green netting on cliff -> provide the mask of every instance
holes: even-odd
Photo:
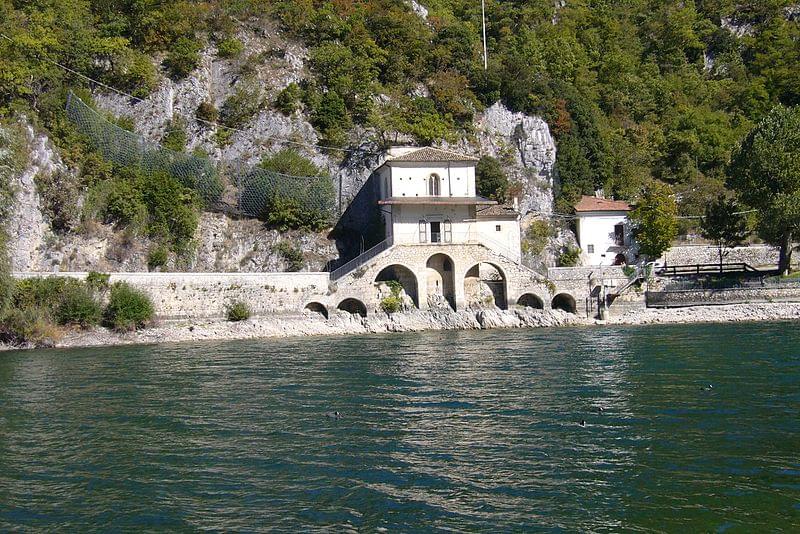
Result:
[[[273,225],[285,228],[307,228],[320,229],[331,223],[334,215],[335,194],[331,178],[323,176],[291,176],[256,167],[240,168],[234,165],[218,166],[207,158],[175,151],[145,140],[141,136],[124,129],[110,121],[70,92],[67,104],[67,116],[103,157],[117,165],[138,168],[146,173],[167,172],[185,186],[195,190],[209,208],[236,212],[242,215],[261,219]]]

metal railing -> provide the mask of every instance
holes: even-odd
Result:
[[[361,266],[389,248],[393,245],[393,238],[389,236],[389,238],[372,247],[358,256],[352,259],[336,269],[330,272],[330,280],[335,281]]]

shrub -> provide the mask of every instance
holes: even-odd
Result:
[[[239,56],[245,48],[243,44],[238,38],[230,37],[220,41],[217,47],[219,56],[225,58],[234,58]]]
[[[117,282],[112,286],[108,304],[104,314],[104,320],[106,324],[118,331],[131,331],[145,326],[152,321],[155,313],[153,305],[149,297],[144,293],[123,282]]]
[[[573,267],[577,265],[579,261],[581,252],[579,248],[566,247],[559,256],[558,261],[559,266],[564,267]]]
[[[482,156],[479,161],[476,168],[476,186],[478,195],[494,200],[501,203],[506,201],[506,197],[509,185],[508,180],[498,160],[489,156]]]
[[[636,269],[634,266],[626,265],[622,267],[622,271],[624,275],[628,278],[632,278],[636,273]]]
[[[219,116],[219,112],[212,102],[204,101],[198,107],[195,113],[196,117],[201,120],[209,122],[214,123],[218,120]]]
[[[74,228],[80,219],[79,204],[78,200],[80,195],[76,176],[69,172],[63,171],[55,171],[51,172],[40,172],[34,177],[43,210],[49,219],[53,230],[61,233],[66,232]]]
[[[56,322],[61,325],[75,325],[85,329],[99,324],[102,316],[102,311],[101,307],[88,287],[82,284],[68,284],[60,298],[60,302],[56,310],[55,315]]]
[[[401,310],[402,306],[402,301],[400,297],[393,295],[381,299],[380,305],[381,309],[386,313],[395,313]]]
[[[175,117],[168,122],[164,136],[162,138],[162,146],[171,150],[178,152],[182,152],[186,150],[187,140],[186,125],[184,120],[180,117]]]
[[[285,261],[287,265],[286,270],[288,272],[296,272],[301,270],[304,261],[302,253],[300,250],[292,245],[287,241],[283,241],[273,246],[273,250],[279,254]]]
[[[253,88],[238,88],[235,93],[228,98],[223,104],[219,114],[220,122],[224,125],[233,128],[238,128],[244,125],[256,115],[262,107],[261,98],[257,89]]]
[[[186,37],[181,37],[175,41],[164,60],[164,65],[173,77],[179,79],[184,78],[196,68],[200,60],[199,51],[201,47],[197,41]]]
[[[165,266],[168,260],[168,251],[166,247],[162,245],[157,246],[149,251],[147,261],[148,265],[148,269],[152,271],[157,268]]]
[[[226,307],[226,313],[228,321],[235,322],[243,321],[249,319],[251,315],[251,311],[248,305],[241,301],[236,301]]]
[[[105,186],[107,194],[103,220],[124,226],[132,225],[136,226],[145,224],[148,210],[137,181],[138,177],[132,173],[123,173],[120,177],[110,182]]]
[[[555,229],[550,223],[544,220],[534,220],[526,231],[522,243],[522,249],[524,253],[537,256],[543,253],[549,243],[551,238],[555,237]]]
[[[280,91],[276,98],[275,104],[275,108],[282,113],[287,116],[291,115],[298,110],[302,94],[300,87],[296,83],[292,82],[287,87]]]
[[[61,333],[42,310],[36,309],[21,309],[13,308],[5,314],[0,322],[0,341],[11,344],[31,343],[37,346],[51,346],[61,337]]]
[[[86,285],[93,291],[97,293],[107,291],[109,287],[110,274],[92,271],[87,274],[85,281]]]

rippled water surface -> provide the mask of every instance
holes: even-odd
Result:
[[[267,530],[473,530],[796,531],[800,528],[800,332],[794,323],[404,334],[368,337],[257,341],[77,350],[0,353],[0,530]],[[338,421],[325,415],[336,410],[342,414]]]

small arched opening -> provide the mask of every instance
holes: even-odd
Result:
[[[552,301],[552,308],[562,310],[573,314],[577,314],[577,308],[575,299],[570,295],[566,293],[562,293],[555,296]]]
[[[621,253],[620,253],[615,256],[614,265],[617,266],[622,266],[627,265],[627,259],[625,255]]]
[[[328,311],[326,306],[318,302],[310,302],[305,306],[304,310],[310,313],[313,313],[321,315],[326,319],[328,319]]]
[[[426,283],[428,298],[428,305],[433,308],[448,306],[455,310],[456,308],[455,299],[454,266],[453,260],[445,254],[438,253],[431,256],[426,263]]]
[[[367,309],[363,302],[357,299],[353,298],[347,298],[340,303],[336,308],[340,310],[352,314],[357,314],[362,317],[366,317],[367,313]]]
[[[542,299],[536,295],[531,293],[526,293],[519,297],[517,304],[520,306],[528,308],[538,309],[540,310],[544,308],[544,303]]]
[[[385,282],[395,282],[400,284],[406,295],[412,299],[414,306],[419,307],[418,294],[418,287],[416,277],[412,271],[403,265],[395,264],[386,267],[380,271],[375,280],[376,283]]]
[[[470,268],[465,274],[464,285],[465,296],[468,304],[472,306],[477,306],[494,305],[502,309],[507,309],[508,305],[506,287],[506,276],[500,267],[491,263],[479,263]]]

